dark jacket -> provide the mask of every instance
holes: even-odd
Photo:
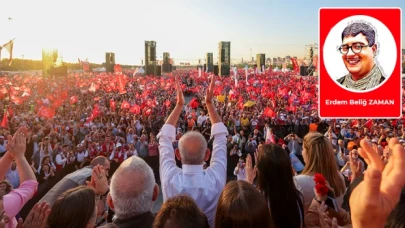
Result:
[[[113,225],[114,224],[120,228],[150,228],[154,225],[153,224],[155,217],[151,212],[147,212],[145,213],[131,218],[125,219],[118,219],[118,218],[113,221]]]
[[[55,202],[60,195],[66,191],[81,185],[85,185],[87,179],[92,176],[91,175],[93,170],[93,166],[87,166],[74,172],[66,176],[61,180],[51,189],[48,192],[40,201],[41,202],[45,202],[49,203],[51,207],[52,207]]]

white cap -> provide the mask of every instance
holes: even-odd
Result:
[[[117,143],[116,146],[117,147],[121,147],[123,145],[121,143]]]

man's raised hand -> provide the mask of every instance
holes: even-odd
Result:
[[[212,104],[213,94],[214,94],[215,80],[215,75],[212,75],[211,77],[211,81],[209,86],[207,87],[206,96],[206,100],[205,98],[206,104]]]
[[[185,100],[183,92],[181,86],[181,81],[179,77],[177,77],[179,76],[175,77],[176,90],[177,94],[177,101],[176,105],[179,106],[183,106],[185,104]]]

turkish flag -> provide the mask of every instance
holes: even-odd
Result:
[[[72,105],[78,102],[78,97],[77,96],[73,96],[71,97],[70,98],[70,104]]]
[[[372,129],[371,128],[373,124],[372,120],[371,119],[367,121],[364,125],[364,127],[367,127],[368,129]]]
[[[193,98],[190,102],[190,107],[194,109],[198,108],[199,104],[198,100],[195,98]]]
[[[139,114],[140,112],[140,106],[136,104],[132,107],[131,107],[129,111],[134,114]]]
[[[272,108],[266,107],[263,114],[268,117],[275,117],[276,116],[275,112],[271,109]]]
[[[116,102],[112,99],[110,99],[110,107],[113,112],[115,112],[116,108]]]
[[[7,115],[8,114],[4,113],[3,118],[1,122],[1,125],[0,126],[8,129],[8,122]]]
[[[351,125],[352,128],[355,127],[359,126],[358,125],[358,120],[352,120]]]
[[[93,119],[97,118],[100,114],[101,113],[97,104],[93,106],[95,107],[93,108],[91,116],[87,118],[86,123],[88,123],[92,121]]]
[[[123,101],[121,105],[121,109],[129,109],[131,107],[129,103],[130,102],[124,101]]]
[[[123,76],[122,74],[118,76],[118,85],[119,93],[121,94],[123,94],[127,93],[126,88],[126,80],[124,78],[124,74]]]
[[[52,119],[55,115],[55,111],[49,107],[43,106],[42,106],[38,112],[38,114],[36,114],[40,117],[43,117],[48,119]]]

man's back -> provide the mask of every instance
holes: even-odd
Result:
[[[212,126],[212,133],[210,134],[214,136],[213,150],[210,167],[204,170],[202,165],[183,165],[181,169],[176,166],[174,151],[171,143],[175,137],[175,127],[171,125],[164,125],[161,132],[159,140],[160,148],[160,172],[162,185],[163,197],[165,202],[168,198],[182,194],[186,194],[190,196],[194,199],[201,210],[206,214],[211,227],[213,227],[216,207],[220,194],[226,183],[226,156],[226,141],[227,129],[223,123],[217,123]]]

